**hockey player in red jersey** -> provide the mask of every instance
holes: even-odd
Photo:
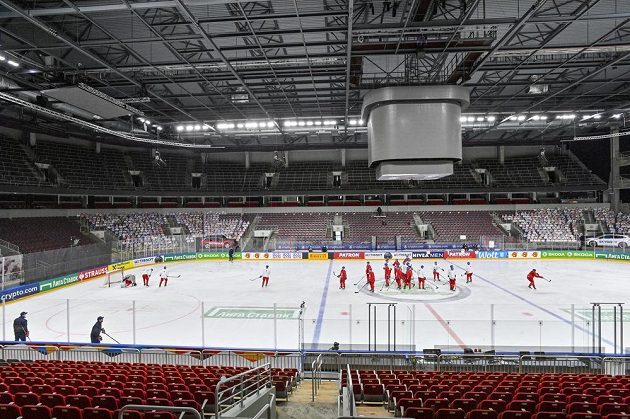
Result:
[[[397,284],[397,288],[400,289],[401,289],[402,285],[402,281],[403,273],[400,267],[400,263],[397,267],[397,265],[394,265],[394,278]]]
[[[473,272],[471,264],[471,262],[467,262],[465,273],[466,273],[466,283],[470,283],[472,282]]]
[[[383,269],[384,269],[385,281],[385,286],[389,287],[390,284],[391,274],[392,269],[389,266],[387,262],[385,262]]]
[[[436,262],[434,263],[433,272],[433,280],[436,281],[440,281],[440,275],[439,270],[442,269],[438,266],[438,262]]]
[[[368,273],[372,271],[372,268],[369,261],[367,261],[365,273],[367,278]]]
[[[340,289],[345,289],[345,283],[347,279],[347,274],[344,266],[343,265],[339,275],[338,276],[340,283]]]
[[[394,263],[393,264],[394,267],[397,268],[395,267],[400,267],[400,261],[399,263],[398,259],[395,259]]]
[[[366,275],[368,283],[370,287],[371,292],[374,292],[375,288],[375,275],[373,271],[371,269]]]
[[[425,289],[425,284],[426,276],[423,265],[421,265],[419,270],[417,271],[418,277],[418,288]]]
[[[535,281],[534,283],[534,278],[544,278],[544,277],[537,273],[536,269],[532,269],[528,274],[527,277],[529,284],[528,288],[536,290]]]
[[[412,266],[408,262],[407,266],[404,279],[404,288],[412,288],[413,286],[413,270]]]
[[[411,263],[411,259],[409,257],[405,257],[405,259],[403,261],[403,266],[405,266]]]

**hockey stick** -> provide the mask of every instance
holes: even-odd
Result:
[[[181,277],[181,273],[180,275],[169,275],[166,277],[171,278],[179,278]]]
[[[250,281],[254,281],[263,277],[259,276],[257,277],[255,277],[248,280]]]
[[[120,344],[120,342],[115,339],[105,332],[102,332],[103,334],[107,336],[111,339],[118,344]]]
[[[29,335],[24,328],[23,326],[22,328],[24,333],[27,339],[32,342],[32,340],[31,340]]]
[[[354,292],[357,293],[358,293],[365,287],[370,283],[367,282],[356,291]]]
[[[540,278],[543,279],[548,282],[550,283],[551,281],[551,279],[548,279],[544,277]]]
[[[352,285],[356,285],[354,286],[358,285],[365,277],[365,275],[363,275],[357,282]]]

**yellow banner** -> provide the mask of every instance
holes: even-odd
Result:
[[[328,258],[328,253],[309,253],[308,255],[308,259],[311,260],[327,260]]]
[[[114,271],[123,269],[125,270],[130,269],[134,267],[134,263],[133,259],[128,261],[121,262],[114,264],[108,265],[108,271]]]

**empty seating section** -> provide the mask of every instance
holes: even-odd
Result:
[[[263,186],[263,178],[265,172],[273,172],[268,165],[253,164],[247,169],[240,163],[211,162],[207,162],[203,168],[206,179],[205,189],[212,192],[220,193],[256,191],[261,190]]]
[[[37,158],[37,162],[51,164],[61,176],[66,184],[72,188],[82,188],[123,189],[130,189],[130,185],[126,181],[124,172],[126,168],[122,152],[113,149],[107,150],[103,148],[100,154],[90,148],[78,145],[63,143],[41,141],[33,148]]]
[[[70,247],[72,243],[72,239],[80,239],[79,245],[89,244],[94,242],[91,238],[82,234],[80,228],[80,224],[73,220],[62,217],[37,217],[35,218],[16,218],[12,219],[4,218],[0,218],[0,238],[16,245],[20,247],[20,251],[24,253],[31,253],[61,248]]]
[[[418,241],[418,237],[415,231],[415,222],[413,217],[413,213],[397,213],[387,212],[384,217],[376,217],[371,213],[347,213],[343,214],[343,219],[348,223],[348,235],[346,239],[351,242],[371,243],[372,236],[376,236],[378,242],[394,242],[396,236],[401,236],[403,242],[414,242]]]
[[[582,210],[573,208],[569,209],[548,208],[528,211],[518,211],[501,215],[504,221],[511,222],[517,225],[523,232],[524,239],[530,242],[543,243],[569,243],[573,244],[577,243],[579,234],[578,235],[577,225],[580,221],[582,217]]]
[[[174,220],[177,225],[185,227],[188,234],[200,237],[215,236],[221,236],[239,241],[250,224],[250,217],[246,215],[244,216],[238,216],[210,213],[174,213],[168,215]]]
[[[7,363],[0,366],[0,419],[16,419],[21,415],[23,419],[67,419],[96,418],[117,419],[119,410],[128,404],[191,407],[207,415],[212,415],[216,409],[215,387],[222,377],[229,377],[248,371],[246,367],[199,366],[65,361],[36,361],[27,363],[17,362]],[[299,381],[299,375],[296,369],[271,369],[272,380],[279,392],[286,392],[285,399]],[[151,418],[152,413],[138,413],[135,418]]]
[[[319,213],[303,213],[299,214],[291,213],[271,213],[267,214],[261,214],[261,218],[258,225],[262,227],[274,227],[276,234],[279,238],[284,240],[307,241],[315,243],[319,241],[332,240],[326,234],[328,225],[332,225],[333,219],[333,214]]]
[[[606,184],[601,179],[593,174],[576,159],[571,156],[566,154],[547,154],[548,166],[553,166],[560,170],[563,177],[561,180],[563,184],[580,185],[586,185],[601,186]]]
[[[28,156],[18,143],[18,142],[12,139],[3,137],[0,140],[0,184],[34,185],[45,184],[38,175],[37,170],[29,160]]]
[[[190,190],[192,187],[192,179],[187,172],[188,156],[172,153],[173,154],[161,153],[161,158],[166,164],[162,166],[154,165],[154,158],[148,151],[141,152],[132,152],[128,153],[133,163],[133,169],[141,171],[146,182],[143,186],[149,190],[162,191],[173,191]]]
[[[630,235],[630,214],[625,214],[620,212],[616,213],[611,210],[603,208],[597,208],[593,210],[596,220],[601,222],[605,224],[605,227],[607,227],[610,233],[614,233]]]
[[[458,211],[456,212],[422,212],[418,213],[421,219],[425,222],[431,224],[436,234],[435,241],[446,242],[457,242],[461,241],[460,236],[465,235],[467,240],[472,241],[477,240],[482,236],[491,236],[489,237],[504,236],[503,232],[497,227],[492,217],[491,213],[483,211]]]
[[[340,386],[347,386],[351,380],[357,402],[366,403],[373,402],[384,403],[386,407],[400,417],[430,419],[454,418],[477,419],[530,419],[534,416],[540,419],[616,419],[630,415],[630,377],[587,374],[550,374],[536,373],[528,374],[489,372],[456,372],[351,370],[349,378],[346,369],[340,373]]]
[[[518,157],[520,158],[506,159],[502,165],[498,160],[490,159],[480,159],[475,161],[475,167],[486,169],[490,172],[492,179],[492,185],[496,187],[512,187],[543,186],[546,182],[540,172],[542,169],[540,163],[536,157]]]
[[[81,217],[88,225],[91,231],[108,231],[120,240],[126,244],[159,246],[162,245],[170,245],[173,241],[166,233],[169,223],[166,214],[146,212],[142,213],[114,214],[82,214]]]
[[[332,179],[332,171],[341,169],[334,169],[333,162],[298,162],[283,169],[278,172],[278,182],[273,189],[286,191],[305,190],[321,190],[330,189],[328,183],[329,175]]]

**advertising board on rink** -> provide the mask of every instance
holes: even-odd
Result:
[[[508,258],[508,251],[502,250],[495,250],[493,251],[477,251],[477,253],[476,257],[479,259],[489,259]]]
[[[356,251],[357,252],[341,252],[335,251],[333,254],[333,259],[355,259],[353,260],[362,259],[360,260],[365,259],[365,253]]]
[[[476,252],[474,251],[466,251],[462,250],[456,251],[451,251],[449,250],[445,252],[444,256],[445,258],[454,259],[467,259],[476,258]]]
[[[308,253],[307,255],[307,259],[310,260],[328,260],[328,253]]]
[[[541,257],[541,252],[539,251],[519,251],[515,250],[513,251],[508,251],[508,258],[513,259],[540,259]]]
[[[242,255],[242,259],[245,260],[268,260],[273,258],[273,254],[268,252],[243,252]],[[302,258],[301,253],[300,254],[300,258]]]
[[[428,250],[424,251],[420,251],[414,252],[412,254],[412,258],[415,259],[425,259],[429,258],[440,259],[444,258],[444,251],[435,251]]]

